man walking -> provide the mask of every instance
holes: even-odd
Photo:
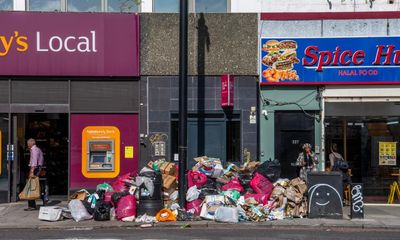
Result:
[[[35,176],[39,177],[40,172],[42,167],[44,163],[43,153],[40,148],[37,147],[36,144],[35,140],[31,138],[27,141],[27,145],[30,151],[30,159],[29,166],[30,170],[29,174],[29,178]],[[40,180],[41,196],[42,201],[43,199],[43,205],[45,206],[48,201],[48,200],[45,189],[46,187],[46,180]],[[27,211],[31,211],[36,210],[36,201],[34,200],[29,200],[28,203],[28,208],[23,210]]]

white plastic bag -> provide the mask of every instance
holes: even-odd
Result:
[[[197,188],[197,186],[195,185],[191,187],[190,187],[187,192],[186,199],[189,202],[191,202],[199,198],[200,192]]]
[[[74,199],[69,202],[68,207],[70,209],[71,213],[73,219],[77,222],[84,220],[87,220],[92,218],[92,215],[90,215],[83,204],[80,200]]]
[[[217,222],[236,223],[239,221],[239,216],[238,211],[236,208],[226,207],[219,207],[215,212],[215,219]]]

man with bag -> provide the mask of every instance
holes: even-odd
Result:
[[[35,140],[31,138],[27,141],[27,145],[30,151],[30,159],[29,166],[30,170],[29,175],[29,180],[37,178],[39,178],[44,162],[43,153],[40,148],[37,147],[36,144]],[[43,201],[43,206],[45,206],[48,201],[48,197],[47,197],[45,189],[46,187],[46,180],[40,180],[40,197]],[[34,199],[32,200],[28,200],[28,208],[23,210],[27,211],[31,211],[36,210],[36,200]]]

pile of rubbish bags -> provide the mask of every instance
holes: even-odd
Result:
[[[256,222],[267,221],[296,217],[304,218],[307,214],[307,201],[306,197],[307,187],[305,182],[299,178],[291,179],[280,179],[280,165],[278,161],[269,161],[262,163],[255,161],[248,161],[240,167],[234,164],[228,164],[224,169],[219,159],[203,156],[195,159],[197,163],[187,175],[188,190],[186,197],[187,203],[186,210],[203,219],[213,220],[221,222],[256,221]]]
[[[149,223],[169,221],[183,221],[207,219],[222,222],[236,223],[240,221],[254,221],[258,222],[276,220],[295,217],[304,218],[307,214],[306,183],[299,178],[289,180],[280,178],[280,165],[278,161],[269,161],[262,163],[255,161],[247,161],[241,167],[231,163],[224,167],[219,159],[202,156],[195,159],[196,163],[194,167],[187,172],[187,183],[186,206],[179,206],[178,191],[178,166],[163,159],[151,161],[135,176],[129,173],[121,176],[111,183],[103,183],[98,185],[95,192],[91,193],[83,189],[70,196],[70,201],[68,205],[71,217],[76,221],[92,219],[99,221],[117,220],[122,221],[134,221],[140,223]],[[161,207],[154,213],[139,211],[141,201],[161,201]]]

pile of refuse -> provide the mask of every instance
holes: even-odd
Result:
[[[280,178],[280,165],[278,161],[269,161],[261,163],[257,161],[247,161],[241,166],[230,164],[223,168],[220,159],[205,156],[195,158],[196,164],[187,174],[187,181],[186,206],[179,206],[178,191],[178,166],[163,159],[149,162],[136,176],[130,173],[121,176],[111,183],[103,183],[98,185],[95,192],[91,194],[87,190],[83,189],[70,196],[67,213],[62,216],[72,218],[76,221],[92,219],[99,221],[115,220],[136,222],[144,224],[168,221],[189,221],[206,219],[222,222],[236,223],[240,221],[268,221],[296,217],[303,217],[307,215],[306,183],[298,177],[292,180]]]

